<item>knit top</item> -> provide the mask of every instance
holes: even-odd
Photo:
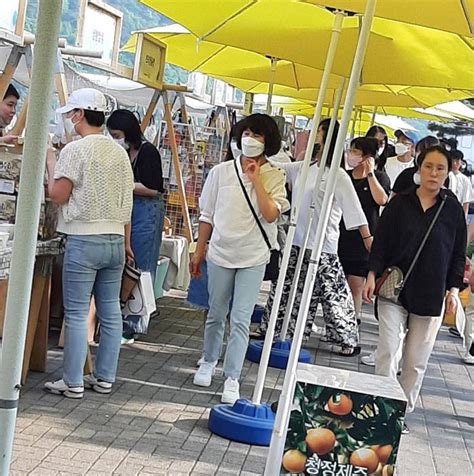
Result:
[[[69,235],[124,234],[124,225],[130,222],[132,207],[134,183],[133,174],[129,158],[124,149],[110,138],[100,135],[89,135],[77,141],[69,143],[60,153],[54,174],[55,179],[66,178],[72,182],[73,186],[68,202],[62,206],[58,219],[58,231]]]

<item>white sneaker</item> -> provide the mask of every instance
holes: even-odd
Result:
[[[66,384],[63,379],[50,382],[46,382],[44,385],[44,389],[55,395],[62,395],[68,398],[79,399],[83,398],[84,388],[83,386],[76,386],[72,387]]]
[[[135,341],[135,339],[133,338],[128,338],[122,337],[121,340],[121,345],[133,344]]]
[[[239,383],[237,379],[233,379],[228,377],[224,384],[224,388],[221,400],[222,403],[229,404],[233,405],[240,397],[239,388]]]
[[[112,383],[97,379],[93,374],[89,374],[84,376],[85,387],[93,390],[98,393],[105,394],[110,394],[112,389]]]
[[[199,367],[195,375],[193,380],[193,384],[197,386],[208,387],[212,384],[212,378],[215,373],[215,368],[217,364],[217,361],[212,363],[207,362],[203,362]]]
[[[200,367],[204,362],[205,364],[205,357],[203,356],[197,361],[196,366],[196,367]]]
[[[361,357],[361,363],[368,366],[375,367],[375,352],[372,352],[371,354],[364,356]]]
[[[474,355],[471,355],[469,351],[467,351],[463,359],[464,363],[470,365],[474,365]]]

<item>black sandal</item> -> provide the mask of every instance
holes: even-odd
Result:
[[[342,350],[337,354],[343,357],[353,357],[359,355],[361,351],[361,347],[359,346],[358,346],[354,348],[350,347],[342,347]],[[352,350],[351,354],[347,352],[350,351]]]
[[[265,334],[258,330],[254,331],[249,332],[249,338],[252,340],[264,340],[266,334]]]

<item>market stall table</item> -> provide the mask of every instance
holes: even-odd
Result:
[[[48,343],[48,332],[52,266],[55,257],[64,252],[64,240],[61,236],[50,240],[37,242],[36,259],[32,289],[25,349],[22,376],[22,384],[26,381],[28,370],[43,372],[46,370],[46,366]],[[0,338],[2,335],[8,278],[12,253],[12,242],[9,242],[9,246],[0,251]]]

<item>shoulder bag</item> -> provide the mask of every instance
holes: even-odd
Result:
[[[405,276],[400,268],[395,266],[386,268],[381,277],[376,280],[376,284],[374,294],[380,297],[398,304],[398,299],[402,291],[407,280],[411,274],[418,259],[435,224],[444,206],[446,199],[446,195],[444,195],[441,203],[415,255]]]
[[[270,262],[267,264],[263,281],[271,280],[269,281],[274,281],[278,279],[280,264],[281,254],[279,250],[273,249],[271,245],[267,234],[257,215],[253,206],[243,183],[239,174],[236,162],[234,159],[234,166],[236,174],[240,184],[241,188],[251,212],[257,224],[265,242],[270,252]]]

